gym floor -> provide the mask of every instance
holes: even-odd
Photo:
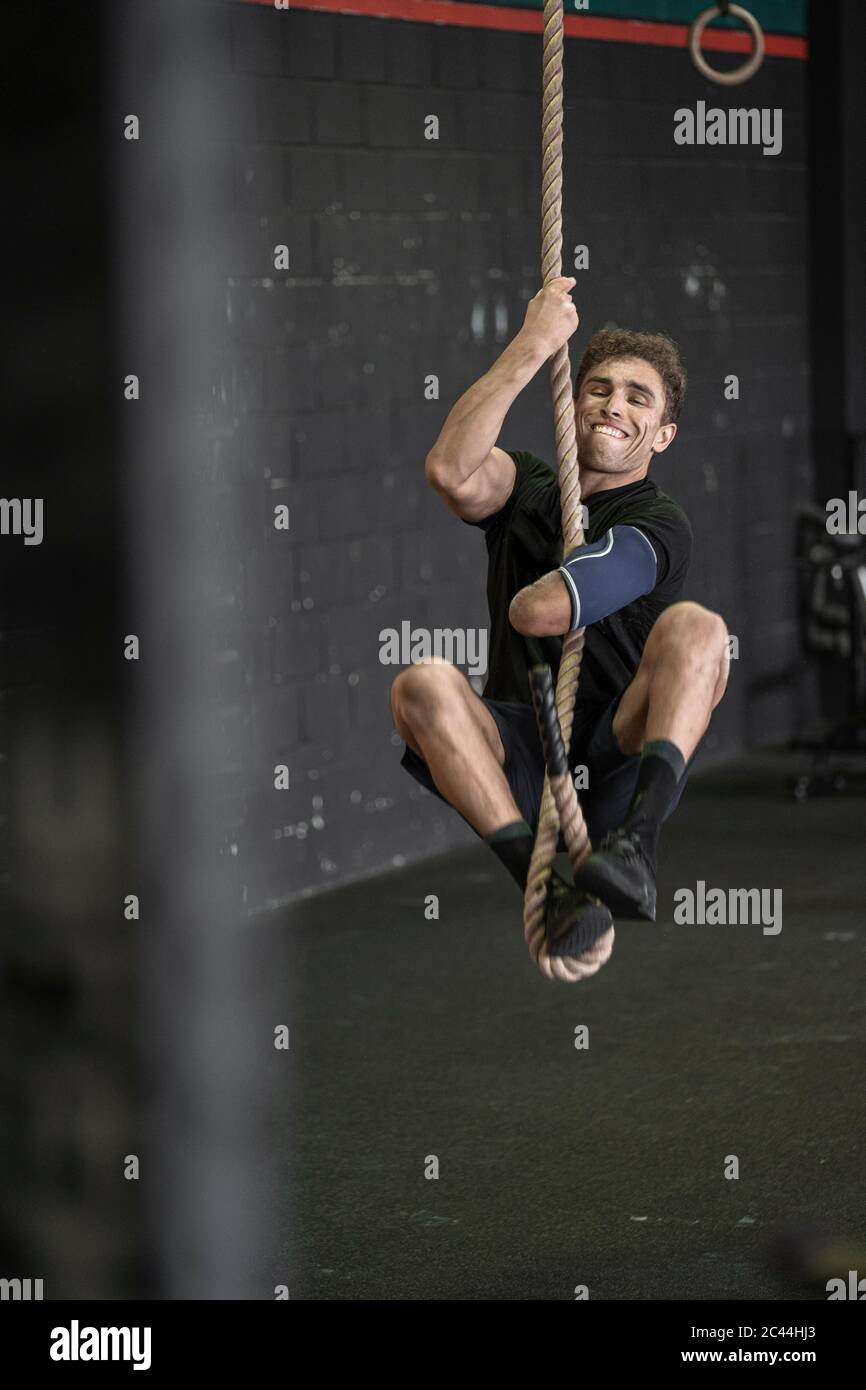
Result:
[[[773,1299],[817,1296],[781,1274],[770,1254],[781,1233],[809,1225],[845,1235],[862,1216],[863,1112],[852,1078],[852,1058],[864,1049],[862,876],[863,833],[858,802],[838,796],[797,804],[785,790],[793,759],[770,753],[693,776],[679,811],[663,831],[658,922],[620,924],[611,960],[593,980],[572,987],[547,983],[531,964],[523,941],[518,890],[485,848],[475,848],[311,899],[270,924],[282,936],[295,988],[291,1081],[275,1129],[272,1173],[280,1269],[290,1271],[292,1299],[573,1299],[579,1284],[595,1299]],[[701,879],[708,885],[759,884],[783,888],[783,926],[779,935],[764,935],[760,925],[674,926],[673,893]],[[425,921],[424,899],[439,895],[439,921]],[[587,1025],[589,1048],[575,1049],[577,1026]],[[739,1179],[723,1176],[730,1155],[739,1159]],[[439,1180],[424,1178],[430,1155],[438,1158]]]

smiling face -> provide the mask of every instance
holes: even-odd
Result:
[[[594,475],[593,488],[620,486],[645,476],[654,455],[666,450],[676,434],[676,424],[663,424],[666,408],[664,383],[655,368],[642,358],[627,356],[608,359],[593,367],[582,382],[574,403],[579,463],[582,476]]]

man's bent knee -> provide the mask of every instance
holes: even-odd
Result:
[[[465,678],[459,670],[448,663],[436,661],[416,663],[400,672],[391,685],[391,708],[397,730],[404,737],[403,728],[409,728],[420,719],[426,722],[449,701],[464,696]]]
[[[720,615],[693,601],[681,601],[670,606],[659,616],[652,628],[646,643],[645,652],[651,657],[663,648],[673,646],[687,647],[691,651],[699,650],[705,653],[714,652],[721,663],[727,657],[728,635],[726,624]]]

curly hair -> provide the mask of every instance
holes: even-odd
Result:
[[[574,384],[573,396],[577,397],[584,378],[603,361],[629,356],[638,357],[646,361],[657,371],[663,382],[665,390],[665,408],[661,424],[676,423],[682,409],[687,389],[687,374],[675,342],[665,333],[652,334],[624,329],[601,329],[591,337],[580,362]]]

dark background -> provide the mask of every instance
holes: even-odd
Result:
[[[85,1297],[167,1286],[214,1296],[242,1241],[258,1238],[248,1210],[202,1254],[208,1210],[229,1200],[239,1165],[201,1165],[201,1153],[246,1151],[266,1129],[267,1079],[250,1088],[249,1009],[266,998],[277,1022],[289,1007],[274,957],[238,946],[233,929],[297,897],[473,842],[471,832],[402,773],[386,695],[395,671],[377,660],[382,627],[483,627],[484,539],[452,518],[423,482],[423,461],[449,408],[513,336],[539,283],[540,37],[233,4],[7,5],[7,46],[19,83],[8,94],[6,309],[8,447],[4,450],[3,495],[45,497],[45,540],[40,548],[2,537],[3,1021],[4,1265]],[[701,81],[682,50],[566,40],[565,245],[589,244],[592,268],[576,275],[581,327],[572,344],[572,366],[591,331],[608,323],[669,331],[681,345],[692,383],[680,435],[654,475],[688,510],[697,539],[688,595],[720,611],[741,645],[727,696],[706,743],[708,761],[788,738],[815,711],[815,687],[797,644],[792,518],[798,501],[844,494],[863,417],[863,196],[857,160],[864,110],[856,63],[864,44],[862,6],[820,3],[810,17],[811,63],[772,59],[736,98]],[[673,111],[701,100],[784,109],[784,151],[674,147]],[[549,386],[543,372],[514,405],[499,442],[553,459]],[[125,1153],[141,1153],[163,1176],[144,1197],[119,1176]],[[140,633],[145,657],[136,669],[122,660],[122,638]],[[142,374],[142,402],[120,400],[126,372]],[[143,140],[121,141],[122,117],[141,114]],[[273,531],[272,506],[290,504],[291,532]],[[124,920],[123,897],[142,895],[142,922]],[[290,273],[273,271],[274,244],[290,245]],[[440,116],[439,142],[423,140],[425,114]],[[291,790],[273,790],[277,763],[290,767]],[[740,401],[723,400],[727,374],[739,375]],[[423,399],[427,374],[439,375],[440,401]],[[227,980],[237,991],[231,1024],[224,1022]]]

